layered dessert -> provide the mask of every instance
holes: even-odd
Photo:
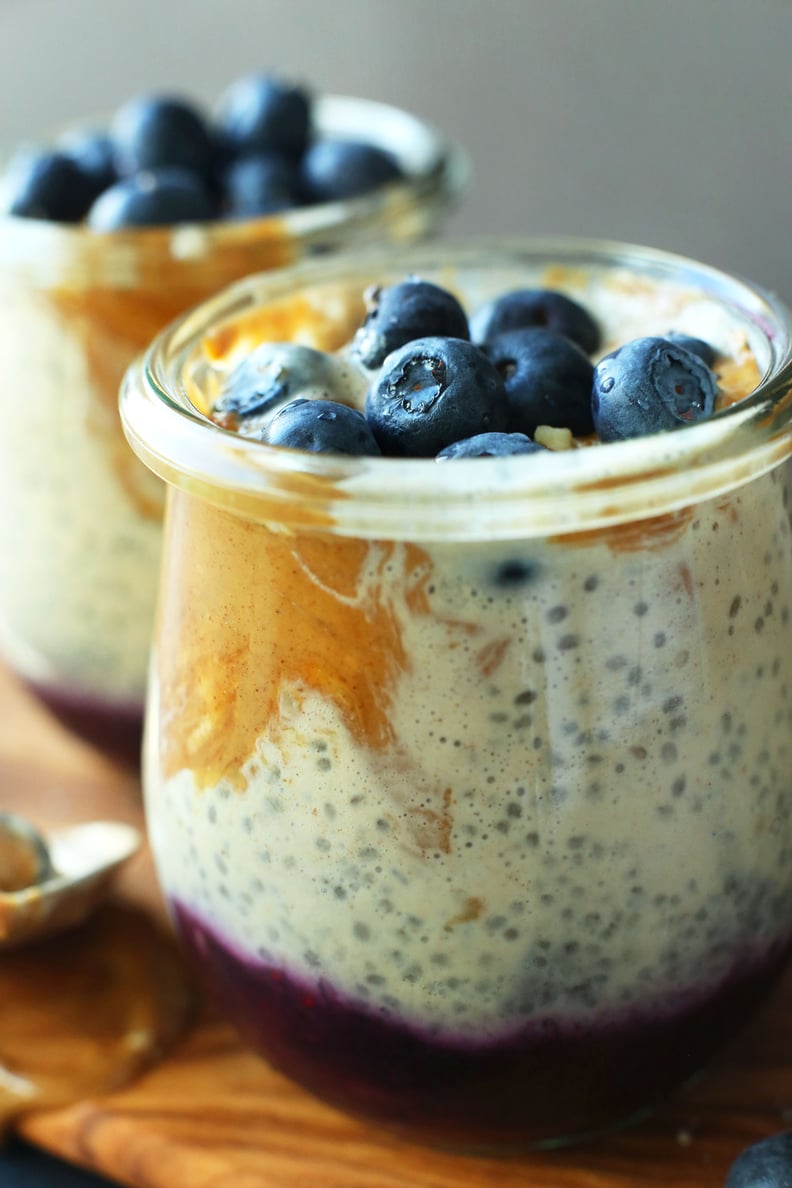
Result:
[[[9,404],[0,454],[4,485],[0,525],[0,647],[6,659],[68,723],[107,747],[137,755],[161,540],[162,486],[129,452],[117,417],[117,388],[130,361],[177,315],[239,277],[370,237],[409,239],[431,230],[463,182],[464,166],[436,132],[411,116],[379,104],[331,96],[317,97],[268,79],[244,79],[227,93],[214,118],[188,103],[147,97],[124,105],[105,131],[68,133],[56,145],[20,153],[10,162],[0,185],[0,334]]]
[[[247,1038],[277,1067],[329,1101],[421,1140],[470,1149],[562,1142],[633,1117],[691,1076],[748,1016],[777,976],[789,951],[792,889],[790,742],[792,658],[789,426],[765,455],[728,446],[728,427],[783,362],[784,315],[676,260],[566,248],[413,258],[407,269],[452,293],[471,319],[501,292],[530,287],[579,302],[598,330],[591,366],[605,384],[636,337],[689,343],[669,358],[687,367],[690,342],[708,347],[716,394],[710,421],[691,417],[684,377],[671,387],[685,399],[681,429],[618,442],[560,423],[536,426],[522,458],[500,447],[475,455],[405,457],[371,416],[373,396],[393,362],[362,364],[372,313],[402,273],[347,268],[294,292],[272,285],[221,302],[148,357],[148,372],[181,403],[154,415],[139,373],[128,381],[123,413],[132,444],[171,482],[165,560],[152,676],[144,777],[150,835],[163,887],[183,940]],[[311,453],[271,444],[286,396],[366,411],[381,458]],[[292,358],[295,387],[267,404],[269,358],[286,389],[285,341],[325,356],[327,373]],[[433,402],[416,381],[411,401]]]

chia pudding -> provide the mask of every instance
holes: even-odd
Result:
[[[649,250],[563,241],[444,248],[309,267],[236,286],[166,333],[126,380],[121,410],[132,446],[169,483],[166,543],[144,750],[144,780],[150,836],[160,878],[180,935],[244,1034],[275,1066],[330,1102],[424,1142],[487,1150],[567,1141],[636,1116],[697,1072],[749,1016],[778,976],[789,950],[791,910],[792,544],[790,537],[789,320],[782,307],[749,286],[691,262]],[[447,286],[471,309],[510,287],[546,284],[582,302],[601,325],[603,355],[631,336],[677,330],[704,338],[716,348],[720,409],[710,421],[669,433],[518,457],[458,460],[340,457],[277,449],[217,427],[208,416],[233,366],[268,336],[341,353],[361,319],[360,292],[373,281],[387,285],[409,271]]]
[[[0,647],[6,660],[68,724],[105,746],[139,755],[143,701],[161,544],[162,487],[128,449],[118,418],[117,393],[125,369],[158,331],[179,314],[237,278],[356,242],[414,239],[432,230],[466,182],[466,162],[434,129],[406,113],[377,103],[338,96],[321,96],[314,101],[313,118],[318,139],[361,136],[387,150],[401,170],[401,177],[377,192],[311,204],[275,213],[162,226],[124,226],[101,233],[89,224],[10,214],[0,217],[0,349],[4,357],[8,408],[0,450],[4,494],[0,523]]]

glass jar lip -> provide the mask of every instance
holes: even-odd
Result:
[[[576,238],[477,238],[458,243],[444,241],[394,253],[394,248],[350,252],[249,277],[230,286],[171,325],[128,372],[122,391],[121,412],[128,439],[143,461],[168,482],[194,491],[216,503],[258,514],[286,525],[327,522],[340,534],[423,539],[507,538],[579,532],[662,516],[724,494],[770,470],[792,454],[792,314],[779,299],[748,281],[671,252],[613,241]],[[311,286],[358,279],[363,287],[379,274],[444,272],[457,268],[491,268],[499,263],[517,266],[614,267],[680,282],[728,303],[761,338],[770,358],[762,380],[748,396],[705,421],[673,431],[572,450],[499,458],[460,459],[441,464],[432,458],[346,457],[271,447],[220,428],[194,408],[180,382],[180,364],[214,323]]]
[[[99,234],[83,224],[72,224],[0,214],[0,263],[24,262],[32,253],[45,252],[49,246],[79,251],[82,246],[99,244],[104,252],[126,254],[136,246],[167,246],[173,258],[190,257],[208,240],[215,246],[238,243],[251,235],[251,229],[307,244],[348,227],[376,229],[382,221],[428,205],[449,206],[458,201],[469,185],[472,169],[467,151],[428,121],[393,105],[354,96],[323,94],[314,99],[316,129],[324,136],[367,139],[393,153],[405,171],[405,178],[358,197],[297,208],[279,214],[239,220],[221,219],[162,227],[140,227]]]

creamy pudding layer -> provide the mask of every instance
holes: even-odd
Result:
[[[681,997],[706,993],[751,952],[759,953],[788,933],[792,894],[789,840],[791,706],[770,717],[766,704],[787,706],[792,674],[790,530],[778,471],[715,503],[637,526],[546,542],[418,547],[280,535],[175,495],[174,536],[192,557],[185,585],[166,575],[158,660],[163,710],[161,754],[148,754],[149,821],[166,893],[206,921],[250,960],[286,969],[309,983],[323,979],[354,1000],[419,1025],[467,1038],[507,1033],[534,1017],[608,1017],[633,1009],[672,1009]]]
[[[13,413],[6,418],[2,451],[3,481],[16,498],[4,501],[0,517],[0,551],[4,559],[0,597],[3,652],[16,669],[31,680],[61,685],[115,701],[142,700],[155,594],[154,575],[159,561],[161,496],[158,484],[126,450],[111,400],[112,379],[122,374],[132,348],[124,342],[122,357],[96,324],[97,347],[108,349],[103,363],[108,375],[103,385],[90,370],[90,328],[70,322],[64,310],[46,294],[5,293],[0,289],[0,350],[13,384]]]

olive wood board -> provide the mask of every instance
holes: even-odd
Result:
[[[25,1139],[58,1156],[134,1188],[485,1188],[655,1188],[722,1188],[728,1166],[745,1144],[792,1124],[792,972],[755,1021],[696,1085],[652,1118],[632,1128],[582,1146],[503,1159],[465,1156],[402,1143],[317,1101],[244,1050],[231,1027],[205,1007],[192,1028],[161,1063],[121,1090],[71,1105],[22,1116],[15,1127]],[[68,734],[5,672],[0,669],[0,806],[23,812],[45,826],[106,816],[141,823],[141,800],[137,778]],[[156,916],[163,912],[148,853],[132,861],[114,894]]]

